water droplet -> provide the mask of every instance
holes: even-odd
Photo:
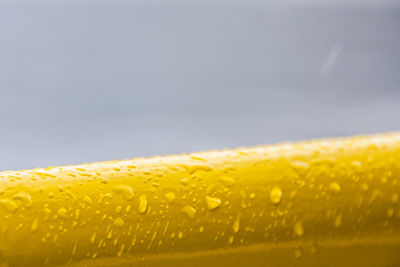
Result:
[[[121,206],[117,206],[115,210],[115,211],[117,214],[121,213],[122,209],[122,207]]]
[[[233,231],[235,234],[238,233],[238,232],[240,228],[240,216],[237,216],[237,217],[233,223],[232,230],[233,228]]]
[[[274,187],[270,193],[270,201],[274,204],[279,204],[281,200],[282,194],[282,192],[280,188],[276,187]]]
[[[394,213],[394,209],[392,208],[390,208],[387,213],[388,217],[391,218],[393,217]]]
[[[234,242],[234,236],[230,236],[228,240],[228,243],[231,244]]]
[[[146,195],[141,195],[139,198],[139,205],[138,209],[140,213],[145,213],[147,209],[147,199]]]
[[[107,239],[111,239],[113,234],[112,231],[113,230],[110,230],[107,235]]]
[[[59,192],[63,192],[64,191],[64,187],[61,185],[57,185],[56,187]]]
[[[309,163],[308,163],[304,161],[299,160],[295,160],[291,162],[292,167],[296,170],[299,171],[303,171],[303,172],[307,170],[309,167]]]
[[[376,189],[377,190],[374,190],[371,196],[371,197],[368,202],[370,202],[367,204],[371,205],[377,198],[382,196],[382,194],[380,190]]]
[[[295,249],[294,254],[296,259],[297,257],[297,259],[301,258],[302,254],[302,250],[300,248],[296,248],[298,249]]]
[[[177,236],[178,236],[179,239],[182,239],[183,237],[183,233],[180,231],[179,231]]]
[[[368,184],[364,183],[360,185],[361,190],[365,192],[368,191],[369,187]]]
[[[22,202],[26,207],[30,207],[32,206],[32,202],[31,197],[30,195],[24,192],[19,192],[19,193],[13,196],[14,201],[15,200],[18,200]]]
[[[51,210],[47,208],[45,208],[44,211],[45,214],[44,219],[47,220],[48,220],[49,217],[51,213]]]
[[[211,210],[217,209],[221,204],[221,200],[219,198],[209,197],[211,196],[207,196],[206,195],[205,200],[207,204],[208,209]]]
[[[124,226],[124,222],[121,218],[117,218],[114,220],[114,224],[113,222],[114,226],[115,226],[119,228],[122,228]]]
[[[18,209],[18,207],[15,202],[9,199],[4,199],[0,200],[0,206],[3,206],[8,212],[13,213]]]
[[[67,195],[73,199],[75,202],[77,200],[76,196],[69,190],[67,190],[65,191]]]
[[[120,248],[117,254],[118,258],[119,257],[123,254],[125,248],[125,244],[121,244]]]
[[[204,158],[199,157],[193,155],[189,157],[193,159],[195,160],[206,161]]]
[[[397,195],[396,193],[392,195],[391,199],[392,203],[397,203],[398,201],[398,197],[399,199],[398,194]]]
[[[104,177],[99,177],[99,181],[102,183],[107,184],[108,183],[108,179]]]
[[[341,190],[341,188],[339,184],[335,182],[332,182],[329,186],[329,191],[335,194],[339,194]]]
[[[134,192],[131,186],[125,184],[122,184],[118,185],[113,187],[115,188],[113,188],[116,193],[120,194],[128,200],[132,200],[134,196]]]
[[[299,221],[295,223],[294,226],[294,233],[298,236],[302,236],[304,233],[304,229],[303,225],[301,221]]]
[[[76,241],[74,244],[72,251],[72,255],[75,255],[76,254],[78,242]]]
[[[340,215],[337,215],[334,221],[334,226],[335,228],[339,228],[341,226],[342,222],[342,215],[338,214]]]
[[[172,192],[168,192],[170,193],[166,193],[165,196],[167,200],[171,203],[173,203],[175,199],[175,194]]]
[[[194,166],[190,166],[187,171],[188,171],[189,174],[193,174],[198,171],[206,171],[204,172],[212,171],[213,169],[212,167],[205,165],[192,165]]]
[[[189,206],[185,206],[182,208],[182,212],[190,219],[194,219],[196,213],[196,209],[192,208],[194,207]]]
[[[57,211],[57,215],[62,218],[66,218],[67,216],[67,210],[65,208],[61,208]]]
[[[317,252],[317,248],[314,244],[313,246],[311,246],[310,250],[310,254],[313,255],[315,255]]]
[[[88,196],[84,196],[83,201],[85,203],[89,205],[92,205],[92,199]]]
[[[201,234],[204,230],[204,227],[202,226],[200,226],[199,231]]]
[[[189,181],[189,179],[187,178],[182,178],[180,181],[181,184],[185,186],[188,185]]]
[[[92,233],[94,234],[92,235],[90,240],[92,244],[94,244],[96,239],[96,233]]]
[[[39,222],[38,218],[35,218],[32,223],[31,227],[31,231],[34,232],[38,230],[38,226]]]
[[[129,204],[125,209],[126,213],[129,213],[131,209],[131,207]]]
[[[236,184],[236,180],[234,178],[227,176],[223,176],[219,178],[219,182],[220,180],[225,186],[230,187],[234,187]]]

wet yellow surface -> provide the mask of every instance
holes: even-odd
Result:
[[[204,266],[400,266],[400,133],[374,136],[323,140],[169,156],[19,171],[0,172],[0,266]]]

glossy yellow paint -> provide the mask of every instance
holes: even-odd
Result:
[[[373,136],[323,140],[169,156],[20,171],[0,172],[0,266],[53,266],[58,265],[81,266],[400,266],[400,133]]]

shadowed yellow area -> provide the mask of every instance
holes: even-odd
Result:
[[[322,140],[168,156],[17,171],[0,172],[0,266],[205,266],[400,266],[400,133],[371,136]]]

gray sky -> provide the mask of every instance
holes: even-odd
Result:
[[[249,1],[161,2],[88,1],[45,1],[30,3],[23,1],[2,1],[0,12],[0,170],[18,169],[185,152],[316,138],[400,130],[400,5],[395,1],[351,1],[325,5],[312,0],[302,4],[275,4],[278,2]]]

